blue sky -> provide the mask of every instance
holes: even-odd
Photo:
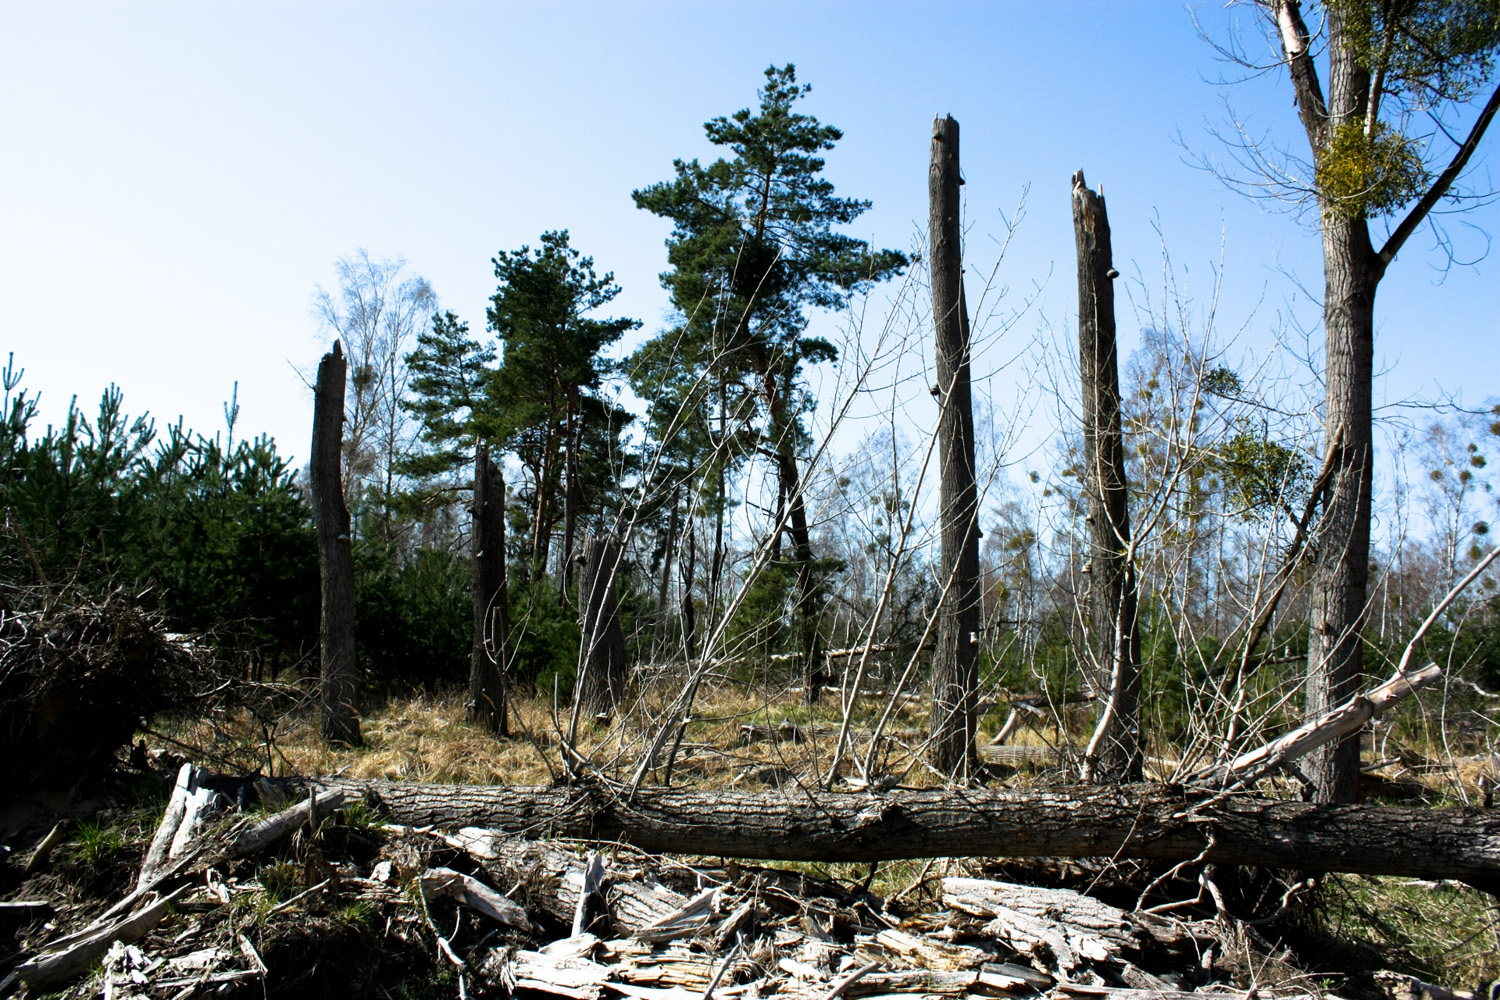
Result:
[[[642,318],[646,336],[664,325],[665,223],[633,208],[630,190],[670,177],[672,158],[712,157],[701,123],[751,104],[767,64],[792,62],[814,89],[802,109],[846,131],[826,171],[841,193],[875,201],[850,232],[904,250],[925,221],[928,135],[934,113],[952,113],[962,124],[971,263],[986,271],[1006,215],[1029,184],[1026,213],[999,276],[1017,295],[1041,283],[1040,300],[1012,335],[1071,330],[1074,288],[1068,179],[1075,168],[1106,188],[1119,270],[1158,285],[1163,240],[1197,300],[1205,301],[1222,266],[1221,331],[1245,330],[1233,351],[1264,352],[1287,315],[1314,326],[1318,312],[1298,287],[1321,288],[1317,236],[1291,218],[1243,199],[1191,161],[1221,154],[1207,128],[1224,123],[1226,105],[1294,150],[1302,148],[1287,80],[1275,74],[1225,87],[1214,83],[1225,70],[1183,6],[1172,2],[630,3],[0,3],[0,353],[11,350],[55,421],[73,392],[90,408],[108,382],[123,386],[127,408],[212,433],[237,379],[244,433],[271,431],[285,453],[304,459],[312,404],[301,377],[327,346],[310,309],[315,284],[332,285],[334,259],[362,247],[379,256],[403,256],[476,331],[495,285],[489,258],[561,227],[625,288],[613,312]],[[1380,289],[1377,342],[1381,400],[1454,393],[1474,405],[1500,391],[1493,363],[1500,305],[1496,257],[1445,272],[1426,232],[1415,237]],[[1500,228],[1500,206],[1490,204],[1448,224],[1461,256],[1479,256]],[[1194,7],[1205,32],[1222,39],[1236,17],[1258,46],[1251,8]],[[1482,190],[1500,182],[1500,133],[1482,146],[1471,183]],[[1140,327],[1123,304],[1119,321],[1127,349]]]

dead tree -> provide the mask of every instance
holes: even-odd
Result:
[[[934,120],[929,174],[931,282],[936,341],[937,394],[940,405],[939,421],[941,568],[942,595],[933,668],[930,763],[940,772],[961,780],[973,769],[977,690],[976,658],[980,624],[977,505],[974,434],[970,380],[970,333],[962,284],[959,125],[950,115]]]
[[[503,474],[499,466],[491,463],[487,445],[481,442],[476,448],[471,544],[474,624],[469,691],[468,718],[471,723],[499,736],[509,736],[506,688],[504,674],[509,633],[505,551],[505,500]]]
[[[321,688],[322,734],[328,742],[361,745],[360,722],[355,706],[356,684],[354,594],[350,515],[344,497],[341,478],[342,435],[347,364],[338,340],[331,351],[323,356],[317,374],[310,465],[310,477],[319,554],[321,585]]]
[[[1496,811],[1318,804],[1225,793],[1218,789],[1137,784],[1016,789],[897,789],[875,797],[867,792],[805,793],[643,788],[627,800],[603,783],[540,787],[429,785],[329,777],[309,780],[315,787],[340,790],[400,824],[454,828],[473,826],[536,838],[551,836],[627,842],[645,851],[793,861],[876,861],[930,857],[1100,857],[1254,865],[1295,869],[1460,879],[1491,892],[1500,890],[1500,815]]]
[[[624,692],[628,678],[624,639],[615,591],[615,578],[620,557],[619,543],[610,537],[591,536],[585,545],[583,574],[580,583],[582,637],[578,679],[575,692],[575,728],[578,715],[584,712],[593,717],[611,717]],[[577,736],[570,732],[570,742]]]
[[[1092,683],[1101,700],[1096,730],[1084,757],[1085,779],[1139,780],[1143,770],[1139,727],[1140,661],[1135,564],[1129,522],[1112,282],[1116,278],[1104,196],[1088,189],[1081,170],[1072,177],[1072,203],[1077,253],[1079,303],[1078,319],[1084,451],[1084,477],[1089,544],[1085,573],[1086,656],[1092,661]]]

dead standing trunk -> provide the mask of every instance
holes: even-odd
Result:
[[[507,662],[508,634],[508,603],[505,552],[505,503],[503,475],[499,465],[491,463],[487,445],[481,443],[476,446],[474,493],[472,515],[472,568],[474,628],[469,689],[468,719],[472,724],[498,736],[508,736],[507,695],[503,670]]]
[[[347,364],[339,341],[335,341],[332,351],[322,357],[317,373],[310,465],[310,479],[319,552],[321,587],[321,702],[323,738],[331,743],[361,745],[360,722],[355,706],[356,684],[354,593],[350,515],[344,497],[341,478],[342,435]]]
[[[1089,544],[1084,599],[1088,640],[1083,654],[1092,660],[1092,682],[1100,697],[1099,718],[1083,764],[1085,780],[1140,780],[1143,765],[1139,727],[1140,657],[1135,571],[1130,530],[1122,428],[1112,281],[1118,272],[1113,268],[1110,234],[1104,197],[1087,189],[1082,170],[1072,177],[1072,202],[1077,252],[1079,307],[1078,313],[1086,502]]]
[[[585,545],[583,574],[580,583],[582,645],[575,699],[575,726],[578,715],[586,713],[591,717],[611,717],[624,692],[628,678],[624,639],[615,592],[615,578],[620,558],[620,547],[612,538],[591,536]],[[576,731],[570,731],[570,743],[576,743]]]
[[[976,726],[978,632],[980,627],[977,503],[973,420],[970,381],[970,335],[962,284],[959,125],[947,115],[934,121],[929,175],[931,279],[936,340],[937,391],[941,406],[939,420],[941,571],[939,580],[943,587],[933,668],[930,762],[939,772],[964,781],[976,765],[973,743]]]

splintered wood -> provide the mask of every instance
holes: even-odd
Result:
[[[235,820],[222,782],[195,769],[184,771],[133,892],[77,930],[33,947],[0,991],[19,979],[33,996],[89,976],[78,988],[112,997],[188,997],[277,990],[279,953],[259,950],[287,933],[309,940],[362,912],[382,948],[416,949],[457,978],[460,996],[509,995],[585,1000],[877,1000],[900,997],[1045,997],[1049,1000],[1189,996],[1192,987],[1224,989],[1224,977],[1201,959],[1218,945],[1223,925],[1125,911],[1078,892],[954,876],[925,882],[940,908],[903,919],[880,897],[805,873],[736,862],[695,863],[618,847],[612,857],[565,842],[532,841],[477,827],[450,831],[393,824],[358,829],[367,846],[360,859],[325,857],[321,829],[339,824],[340,791],[325,791],[257,821]],[[334,839],[347,844],[350,827]]]

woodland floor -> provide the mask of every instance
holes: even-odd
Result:
[[[1500,977],[1500,911],[1494,899],[1455,882],[1331,875],[1295,898],[1279,919],[1260,923],[1301,875],[1220,871],[1227,914],[1192,881],[1162,878],[1166,865],[966,859],[848,865],[727,863],[718,859],[647,857],[620,846],[605,850],[612,874],[691,893],[718,878],[730,898],[745,879],[817,905],[787,908],[767,889],[761,941],[798,968],[811,947],[830,978],[882,953],[870,933],[911,934],[927,942],[968,940],[944,897],[944,878],[969,877],[1077,890],[1128,910],[1155,907],[1220,936],[1181,976],[1156,968],[1176,988],[1398,997],[1405,976],[1477,993]],[[437,914],[423,873],[449,869],[485,875],[477,856],[433,833],[389,828],[356,805],[268,851],[206,870],[204,883],[153,934],[154,949],[113,952],[60,995],[159,996],[223,995],[457,996],[461,968],[442,953],[449,940],[467,963],[465,990],[487,995],[477,950],[503,944],[517,955],[569,934],[558,910],[530,899],[523,879],[494,887],[522,899],[535,926],[529,936],[449,907]],[[139,735],[148,748],[108,776],[53,793],[12,797],[1,806],[0,973],[45,942],[81,925],[133,888],[145,849],[162,815],[178,763],[187,760],[222,774],[325,775],[428,782],[546,784],[555,776],[559,728],[548,703],[525,701],[517,707],[530,735],[500,742],[468,727],[459,697],[415,697],[389,701],[363,716],[364,749],[330,750],[307,718],[289,715],[270,728],[236,712],[160,725]],[[727,687],[704,695],[678,754],[672,781],[701,787],[797,787],[817,760],[830,758],[838,724],[833,704],[820,711]],[[1494,764],[1475,755],[1429,767],[1415,747],[1372,776],[1372,794],[1444,805],[1478,793],[1477,778]],[[729,948],[692,944],[679,958],[610,952],[614,940],[598,947],[636,971],[635,998],[673,1000],[650,990],[677,986],[701,996],[707,975]],[[884,766],[910,784],[935,784],[914,756],[926,715],[915,701],[887,724],[894,737]],[[603,767],[626,767],[639,743],[626,717],[612,728],[589,729],[580,748]],[[1018,767],[991,767],[990,780],[1010,784],[1046,783],[1062,775],[1044,753]],[[1019,731],[1014,744],[1042,748],[1060,735],[1044,726]],[[767,981],[735,967],[741,986],[724,985],[725,996],[751,996]],[[37,846],[61,819],[66,825],[45,860],[26,871]],[[768,726],[785,736],[795,724],[801,739],[756,739],[741,726]],[[891,993],[941,994],[931,983],[926,989],[883,987]],[[582,858],[586,846],[555,842],[569,857]],[[267,971],[245,973],[250,948]],[[979,739],[986,742],[1000,722],[992,717]],[[829,986],[792,981],[822,996]],[[825,923],[808,925],[808,912],[824,913]],[[599,995],[588,986],[570,1000]]]

